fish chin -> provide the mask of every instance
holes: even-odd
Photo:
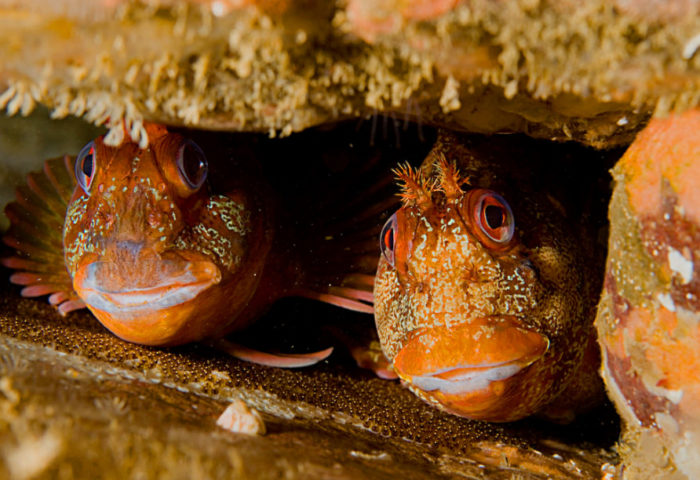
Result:
[[[221,272],[214,263],[199,260],[192,262],[164,262],[159,269],[151,269],[149,273],[144,269],[136,270],[128,275],[120,274],[107,262],[95,262],[82,266],[74,276],[74,288],[90,310],[105,327],[120,338],[137,344],[160,346],[171,346],[200,340],[211,333],[213,303],[220,299],[211,288],[221,282]]]
[[[539,371],[546,353],[549,349],[549,338],[525,326],[521,320],[511,316],[472,318],[464,323],[450,326],[426,327],[414,330],[406,339],[393,360],[395,371],[411,390],[426,401],[452,413],[470,418],[491,421],[508,421],[520,418],[525,415],[513,409],[518,405],[522,396],[528,396],[533,382],[540,383]]]

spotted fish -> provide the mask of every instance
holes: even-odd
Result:
[[[375,283],[375,319],[383,351],[404,383],[421,398],[449,412],[474,419],[502,422],[539,414],[564,423],[575,414],[598,403],[603,398],[601,382],[597,374],[599,359],[593,320],[601,282],[604,249],[597,243],[598,230],[584,213],[576,193],[576,177],[567,185],[563,167],[551,167],[565,158],[545,160],[546,156],[561,155],[562,148],[505,137],[496,140],[443,132],[418,171],[404,165],[396,171],[403,186],[401,208],[387,221],[380,238],[382,253]]]
[[[254,166],[237,164],[229,157],[228,188],[225,193],[216,193],[208,181],[209,167],[206,151],[192,140],[157,125],[147,125],[149,144],[145,149],[128,139],[116,147],[107,146],[102,136],[86,145],[75,159],[68,157],[47,162],[42,173],[29,174],[27,186],[19,189],[16,201],[5,208],[12,225],[3,241],[18,252],[2,263],[15,271],[10,281],[24,286],[22,294],[30,297],[46,295],[62,315],[86,306],[104,326],[120,338],[143,345],[170,346],[209,339],[217,339],[251,324],[278,298],[300,295],[368,313],[372,312],[372,272],[353,267],[353,259],[361,257],[363,252],[320,235],[305,235],[287,219],[291,218]],[[296,356],[268,355],[226,342],[225,347],[236,356],[270,365],[297,366],[315,362],[331,352]],[[208,154],[223,155],[214,148]]]

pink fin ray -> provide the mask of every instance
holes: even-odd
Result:
[[[60,272],[42,272],[38,273],[34,272],[21,271],[15,273],[10,276],[10,282],[19,285],[26,286],[43,284],[42,285],[48,284],[57,285],[61,285],[65,279],[65,275]]]
[[[60,192],[57,192],[49,180],[42,171],[30,173],[27,178],[27,183],[31,190],[43,201],[45,206],[56,216],[64,216],[66,210],[67,204],[66,200],[62,197]]]
[[[65,200],[66,205],[69,202],[76,184],[72,170],[72,158],[66,154],[64,157],[47,161],[45,162],[43,170],[44,173],[59,196]]]
[[[37,272],[51,272],[56,268],[42,261],[37,261],[19,257],[6,257],[4,258],[0,258],[0,264],[10,269]]]
[[[52,294],[56,292],[60,292],[63,286],[59,284],[43,283],[38,283],[30,285],[24,287],[21,292],[22,296],[31,298],[46,295]]]
[[[394,193],[392,178],[383,167],[381,156],[375,156],[362,165],[351,165],[338,175],[339,182],[324,183],[324,187],[314,191],[314,207],[307,210],[311,215],[308,219],[300,219],[299,225],[309,224],[313,227],[314,235],[307,235],[300,250],[310,252],[307,258],[303,258],[303,273],[288,290],[290,294],[331,304],[343,308],[363,313],[373,314],[373,281],[380,255],[379,234],[386,219],[400,204],[400,200]]]
[[[30,227],[34,230],[39,230],[49,228],[57,228],[62,227],[63,221],[57,217],[45,214],[47,212],[43,210],[39,210],[34,212],[17,202],[9,203],[5,209],[6,215],[11,222],[19,225],[20,224],[26,227]]]
[[[368,287],[371,289],[373,288],[375,281],[375,276],[366,274],[358,273],[353,273],[355,274],[350,274],[344,277],[343,282],[343,286],[363,286]]]
[[[52,238],[55,244],[42,243],[33,238],[27,238],[20,232],[13,231],[12,226],[9,231],[3,238],[3,242],[7,245],[15,249],[26,257],[31,258],[36,261],[42,260],[45,262],[49,260],[59,259],[63,262],[62,247],[62,243],[55,243],[58,239]],[[14,235],[18,232],[21,235]],[[60,251],[59,255],[56,250]]]
[[[355,299],[329,293],[324,293],[312,291],[301,291],[297,292],[299,296],[331,304],[346,309],[363,313],[373,314],[374,310],[373,305]]]
[[[377,377],[388,380],[396,379],[397,375],[394,371],[391,362],[387,359],[382,350],[373,322],[371,327],[360,323],[356,323],[352,325],[348,325],[342,328],[336,325],[327,327],[327,330],[346,347],[355,361],[358,367],[372,371]]]
[[[58,313],[63,316],[75,310],[78,310],[86,307],[85,303],[79,299],[75,299],[66,301],[57,306]]]
[[[333,286],[328,289],[329,294],[358,300],[373,303],[374,298],[372,290],[357,289],[345,287],[337,287]]]
[[[299,368],[313,365],[326,359],[333,351],[332,347],[316,352],[304,354],[276,354],[258,351],[223,339],[219,339],[211,342],[212,346],[220,350],[225,352],[238,359],[266,366],[284,368]]]
[[[60,291],[51,294],[48,299],[50,304],[56,306],[54,305],[59,305],[69,300],[69,298],[66,292]]]
[[[72,288],[72,280],[65,266],[63,254],[62,230],[67,206],[76,184],[73,174],[69,157],[62,157],[45,162],[43,171],[30,173],[27,177],[27,185],[17,188],[16,200],[7,206],[6,211],[12,225],[2,239],[5,244],[15,249],[17,254],[0,260],[3,265],[14,270],[9,281],[23,286],[21,293],[26,297],[49,295],[49,301],[63,315],[71,311],[86,307]]]
[[[331,233],[343,232],[352,229],[353,225],[358,224],[364,221],[373,219],[380,218],[381,213],[392,209],[396,209],[399,205],[399,198],[394,196],[382,200],[366,209],[359,212],[354,216],[336,223],[332,225],[332,229],[329,229]]]

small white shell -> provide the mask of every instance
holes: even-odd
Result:
[[[266,433],[265,423],[257,410],[250,408],[240,399],[235,399],[224,411],[217,420],[217,425],[225,429],[235,433],[240,433],[252,435],[262,435]]]

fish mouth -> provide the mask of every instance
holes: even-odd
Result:
[[[452,412],[466,416],[474,412],[487,412],[495,405],[503,401],[502,396],[512,394],[512,390],[517,388],[518,379],[528,367],[542,358],[548,350],[550,342],[547,337],[524,326],[515,316],[493,316],[473,319],[460,325],[422,328],[413,331],[393,361],[397,373],[419,396]]]
[[[145,284],[143,278],[134,278],[132,285],[118,285],[108,279],[110,265],[105,262],[94,262],[81,267],[78,271],[74,280],[75,287],[84,302],[90,307],[124,320],[132,318],[142,312],[168,309],[189,302],[211,286],[220,282],[221,274],[217,266],[209,261],[188,262],[185,266],[177,265],[178,268],[165,268],[156,273],[151,272],[151,284]]]
[[[437,390],[449,395],[458,395],[486,389],[493,382],[506,379],[511,377],[527,366],[514,362],[501,364],[474,366],[470,365],[453,367],[428,373],[424,375],[416,375],[411,378],[413,386],[427,392]]]

